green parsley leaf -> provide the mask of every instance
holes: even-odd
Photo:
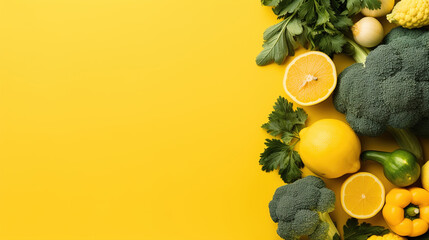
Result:
[[[360,0],[347,0],[347,8],[349,15],[353,15],[359,13],[362,7],[362,1]]]
[[[302,25],[295,20],[291,21],[292,20],[292,16],[279,23],[267,29],[264,33],[264,39],[265,41],[263,45],[264,48],[258,56],[257,55],[256,61],[258,65],[266,65],[274,61],[278,64],[282,64],[284,61],[287,55],[294,55],[295,51],[294,51],[298,44],[294,38],[295,34],[294,33],[302,34]],[[288,28],[293,31],[287,31]],[[290,27],[289,24],[293,24]]]
[[[284,48],[285,42],[285,33],[287,25],[287,21],[283,19],[283,21],[267,29],[264,33],[264,39],[265,41],[263,45],[264,48],[258,56],[257,55],[256,61],[258,65],[266,65],[274,61],[278,64],[282,64],[286,57],[289,53],[288,48]]]
[[[291,183],[297,180],[302,177],[302,172],[300,169],[304,167],[304,165],[301,159],[299,153],[294,150],[290,149],[288,153],[290,154],[286,156],[286,158],[281,163],[279,169],[279,173],[282,179],[285,183]]]
[[[362,10],[361,9],[366,7],[372,10],[381,8],[381,1],[379,0],[347,0],[347,8],[349,12],[349,14],[353,15],[358,13]]]
[[[332,23],[336,29],[343,31],[345,31],[349,29],[353,24],[353,22],[349,17],[342,15],[338,15],[334,20]]]
[[[305,0],[294,0],[290,1],[284,0],[280,2],[273,10],[274,13],[279,16],[284,16],[288,13],[292,13],[297,11],[304,1]]]
[[[326,23],[330,20],[330,15],[325,6],[321,5],[320,6],[316,6],[316,12],[318,16],[316,24],[316,26],[318,26],[322,25]]]
[[[308,116],[302,108],[297,108],[296,112],[293,109],[293,104],[288,102],[285,98],[279,97],[276,102],[274,106],[274,111],[271,112],[268,117],[269,121],[261,126],[272,136],[279,136],[282,138],[287,135],[286,139],[295,136],[297,137],[298,132],[304,127]],[[285,141],[287,144],[291,141]]]
[[[276,139],[266,139],[265,145],[268,146],[261,155],[259,162],[260,165],[262,165],[262,170],[268,172],[279,169],[279,173],[284,182],[289,183],[293,182],[301,178],[302,173],[300,169],[303,165],[302,161],[298,153],[292,149],[292,147],[287,145],[280,140]]]
[[[294,149],[295,144],[299,141],[299,131],[304,127],[308,116],[302,108],[293,109],[293,104],[289,102],[283,97],[279,97],[274,105],[274,109],[268,116],[269,121],[261,126],[261,127],[274,137],[279,137],[282,139],[266,139],[265,143],[266,147],[264,151],[260,156],[259,164],[262,165],[262,170],[269,172],[278,169],[281,177],[287,184],[293,182],[301,177],[302,173],[300,169],[304,166],[299,154]]]
[[[261,3],[266,6],[274,6],[274,7],[278,5],[281,0],[261,0]]]
[[[298,12],[298,14],[299,18],[303,20],[303,22],[310,23],[310,24],[314,21],[315,21],[316,14],[315,7],[315,2],[313,1],[305,1],[301,6]]]
[[[329,55],[333,54],[334,53],[338,53],[342,52],[343,48],[343,47],[347,42],[347,41],[342,34],[337,35],[333,35],[326,34],[322,35],[321,35],[319,40],[317,44],[319,46],[320,50],[324,52]]]
[[[358,220],[354,218],[349,218],[343,228],[344,232],[344,240],[367,240],[370,236],[374,235],[381,236],[386,234],[389,233],[389,230],[384,228],[385,227],[377,226],[372,226],[371,224],[364,222],[363,223],[359,225],[359,224]]]
[[[368,8],[372,10],[376,9],[380,9],[381,7],[381,2],[378,0],[362,0],[362,5],[363,9],[364,7]]]
[[[303,31],[302,22],[295,18],[291,20],[287,26],[287,31],[293,35],[298,35],[302,33]]]

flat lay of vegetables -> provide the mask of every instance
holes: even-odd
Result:
[[[263,49],[256,59],[256,63],[261,66],[272,63],[283,64],[288,56],[292,57],[285,68],[283,79],[284,92],[287,98],[280,96],[262,128],[270,135],[260,156],[259,163],[266,172],[277,171],[286,185],[277,188],[268,207],[272,220],[277,223],[277,234],[284,239],[297,240],[304,236],[311,240],[384,240],[429,239],[429,162],[425,156],[420,138],[429,137],[429,28],[425,27],[429,25],[429,0],[342,0],[338,1],[322,0],[261,0],[262,5],[271,7],[280,22],[265,31]],[[307,107],[317,108],[320,102],[332,101],[334,109],[343,114],[344,119],[321,118],[307,124]],[[395,141],[399,147],[393,151],[362,148],[366,136],[374,138],[382,135]],[[332,57],[340,53],[351,56],[356,62],[338,73]],[[342,211],[351,217],[343,227],[342,234],[330,215],[334,211]],[[360,168],[369,161],[376,162],[382,173],[374,173]],[[337,195],[324,184],[326,180],[338,182],[342,187]],[[360,221],[382,215],[384,221],[378,227]],[[300,47],[311,50],[294,57],[295,50]],[[335,201],[340,203],[339,208],[335,209]],[[383,24],[390,24],[387,32]],[[303,174],[303,169],[309,170],[309,174]]]

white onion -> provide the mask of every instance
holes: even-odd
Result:
[[[382,24],[376,19],[372,17],[364,17],[357,22],[352,26],[352,30],[354,39],[359,45],[366,47],[374,47],[379,44],[382,40],[384,36],[384,32]]]

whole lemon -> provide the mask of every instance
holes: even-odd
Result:
[[[429,191],[429,161],[427,162],[423,165],[423,166],[421,170],[421,176],[422,184],[423,188],[424,188]]]
[[[310,126],[301,130],[300,134],[300,141],[298,149],[300,155],[305,166],[317,175],[327,178],[337,178],[348,173],[353,173],[359,170],[360,166],[360,161],[359,156],[361,152],[361,145],[359,139],[349,125],[339,120],[333,119],[324,119],[316,122]]]

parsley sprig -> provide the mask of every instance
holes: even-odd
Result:
[[[280,175],[284,182],[289,183],[293,182],[301,177],[302,174],[301,169],[304,165],[298,153],[293,149],[299,140],[299,131],[305,127],[305,123],[307,119],[307,115],[302,108],[293,109],[293,104],[288,102],[285,98],[279,97],[274,106],[274,111],[271,112],[268,118],[269,121],[261,126],[269,133],[277,139],[266,139],[266,148],[260,156],[259,164],[262,165],[262,170],[268,172],[278,169]]]
[[[278,64],[282,64],[287,56],[294,56],[297,45],[301,45],[307,48],[319,50],[329,55],[336,53],[346,52],[353,55],[353,46],[348,42],[351,40],[346,37],[350,32],[350,28],[353,24],[351,17],[362,10],[362,8],[377,9],[381,7],[381,0],[261,0],[262,4],[266,6],[272,7],[273,11],[281,21],[275,25],[268,28],[263,35],[264,42],[263,49],[256,59],[256,63],[261,66],[275,62]]]
[[[343,228],[344,232],[344,239],[347,240],[367,240],[370,236],[374,235],[381,236],[386,234],[389,233],[389,230],[384,228],[385,227],[377,226],[372,226],[371,224],[364,222],[359,225],[359,224],[358,220],[354,218],[349,218]]]

